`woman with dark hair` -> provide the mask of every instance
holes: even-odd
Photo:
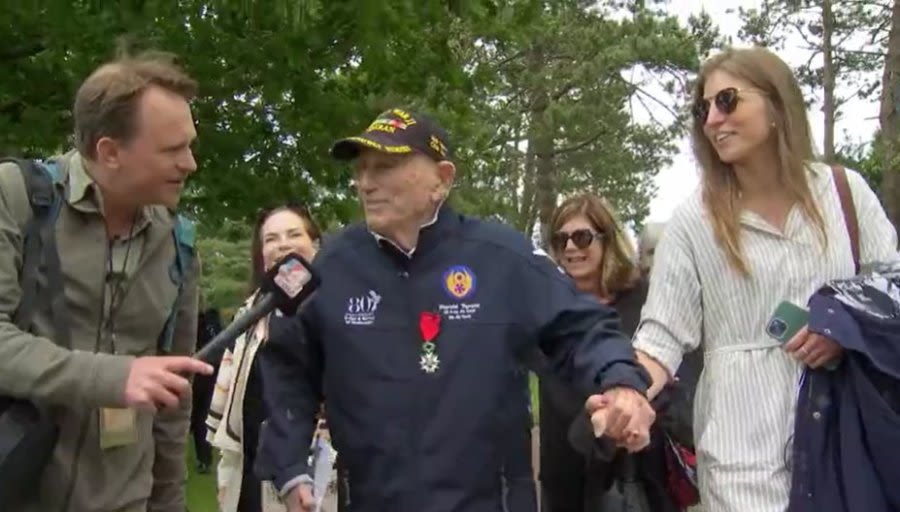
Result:
[[[223,512],[282,512],[286,510],[269,482],[261,482],[254,474],[253,469],[260,427],[266,416],[263,405],[262,384],[255,356],[263,343],[291,321],[276,311],[261,320],[235,341],[234,346],[223,355],[207,422],[211,443],[220,450],[221,455],[217,470],[219,508]],[[263,211],[259,216],[253,230],[251,246],[251,295],[244,305],[244,309],[249,308],[258,298],[258,289],[266,272],[286,254],[294,252],[311,261],[316,254],[320,237],[319,228],[305,208],[289,205]]]

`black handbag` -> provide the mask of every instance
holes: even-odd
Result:
[[[37,305],[49,305],[55,332],[54,342],[67,348],[72,346],[60,263],[55,240],[54,227],[63,196],[57,189],[56,168],[53,164],[47,166],[33,161],[13,160],[22,172],[33,214],[23,232],[23,262],[20,274],[21,299],[13,317],[13,322],[21,331],[30,332]],[[36,497],[38,483],[58,441],[59,429],[47,411],[33,402],[16,397],[0,396],[0,510],[16,510]],[[39,283],[39,270],[47,279],[43,287]]]
[[[650,501],[647,495],[647,491],[638,474],[636,455],[628,453],[622,456],[619,472],[615,477],[610,488],[606,490],[595,504],[597,511],[610,512],[654,512],[650,505]]]

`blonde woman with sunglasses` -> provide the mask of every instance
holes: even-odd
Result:
[[[594,436],[584,413],[585,397],[547,372],[540,374],[540,474],[542,494],[542,512],[591,512],[607,509],[610,489],[616,481],[638,481],[650,509],[659,512],[678,512],[678,508],[666,491],[665,445],[659,429],[651,430],[651,444],[647,449],[635,455],[595,447]],[[553,258],[572,279],[579,290],[589,294],[618,312],[623,331],[630,337],[635,331],[647,293],[648,285],[638,266],[631,243],[626,237],[611,207],[601,198],[592,194],[581,194],[565,201],[554,213],[551,220],[550,248]],[[659,416],[656,425],[667,423]]]
[[[686,352],[699,347],[704,355],[704,369],[697,388],[694,422],[701,499],[706,509],[718,512],[783,512],[788,508],[791,474],[791,446],[798,382],[804,367],[819,368],[837,363],[841,354],[836,342],[803,329],[785,344],[766,334],[766,325],[777,305],[785,300],[805,308],[808,298],[826,281],[855,274],[850,242],[835,182],[835,172],[827,165],[816,163],[804,99],[790,68],[777,56],[762,48],[730,49],[709,59],[700,71],[694,92],[692,146],[702,169],[701,189],[677,210],[666,227],[656,252],[649,293],[635,340],[638,355],[654,379],[650,396],[669,380]],[[862,264],[896,257],[897,236],[872,190],[858,173],[846,169],[846,176],[858,216]]]

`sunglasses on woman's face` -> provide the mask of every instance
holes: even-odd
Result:
[[[579,229],[569,233],[560,231],[553,234],[551,238],[551,246],[558,252],[562,252],[565,248],[570,238],[577,249],[586,249],[595,239],[600,240],[604,234],[594,232],[589,229]]]
[[[732,87],[720,90],[711,99],[715,103],[717,110],[726,115],[731,114],[736,108],[740,99],[740,93],[745,91]],[[711,106],[711,102],[709,98],[701,98],[696,102],[692,108],[692,112],[695,118],[700,122],[705,124],[708,117]]]

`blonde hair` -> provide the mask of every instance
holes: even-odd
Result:
[[[635,284],[640,275],[635,260],[634,251],[612,209],[605,200],[594,194],[585,193],[567,199],[556,209],[551,217],[548,238],[561,229],[565,223],[580,215],[585,217],[596,231],[603,233],[600,243],[603,247],[603,257],[601,261],[599,290],[602,295],[609,296],[631,289]],[[559,260],[559,255],[555,253],[555,249],[551,247],[555,259]]]
[[[765,48],[755,47],[743,49],[729,49],[707,60],[701,69],[694,88],[693,101],[698,102],[705,97],[704,84],[712,73],[720,71],[747,82],[762,92],[773,127],[778,167],[778,179],[792,197],[800,203],[804,213],[816,226],[823,244],[827,244],[824,220],[813,198],[806,174],[806,163],[815,159],[808,119],[800,85],[788,65],[776,55]],[[694,118],[691,137],[695,155],[702,168],[702,193],[703,201],[712,221],[716,240],[721,249],[725,252],[731,266],[745,277],[749,275],[749,270],[741,248],[738,199],[740,190],[733,168],[722,161],[703,131],[705,121]]]

